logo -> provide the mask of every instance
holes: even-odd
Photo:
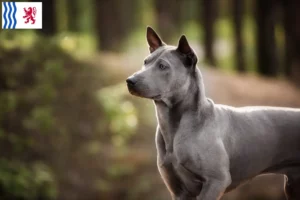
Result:
[[[28,10],[25,9],[27,8],[24,8],[25,16],[22,17],[27,19],[25,22],[26,24],[29,23],[30,19],[32,23],[30,24],[35,24],[35,21],[37,20],[34,19],[36,14],[36,7],[28,7]]]
[[[2,29],[42,29],[42,2],[2,2]]]

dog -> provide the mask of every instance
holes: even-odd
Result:
[[[129,92],[133,95],[154,100],[156,114],[158,123],[155,137],[157,152],[157,165],[161,176],[170,193],[173,200],[218,200],[226,193],[234,189],[246,181],[258,175],[270,173],[282,174],[286,176],[284,187],[287,200],[300,200],[300,109],[275,107],[242,107],[238,108],[216,104],[210,99],[205,96],[205,90],[201,73],[197,65],[198,58],[184,35],[181,36],[177,46],[170,46],[165,44],[151,27],[147,27],[147,41],[149,45],[150,55],[145,58],[143,68],[126,79]]]

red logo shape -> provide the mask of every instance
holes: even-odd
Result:
[[[35,19],[36,11],[36,7],[28,7],[28,9],[24,8],[25,16],[22,17],[27,19],[26,20],[25,22],[26,24],[29,23],[30,19],[32,23],[30,24],[35,24],[36,20]]]

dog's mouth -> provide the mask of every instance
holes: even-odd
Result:
[[[161,95],[157,95],[151,96],[143,95],[135,91],[131,90],[128,91],[132,94],[132,95],[144,98],[155,100],[160,100],[161,99]]]
[[[142,97],[142,98],[146,98],[154,100],[159,100],[161,99],[161,95],[160,94],[158,95],[154,95],[150,96],[142,94],[133,88],[132,87],[128,87],[128,89],[130,93],[131,94],[135,96]]]

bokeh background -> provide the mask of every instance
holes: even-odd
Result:
[[[140,200],[156,200],[171,199],[156,169],[156,153],[154,139],[156,122],[153,103],[149,100],[129,96],[124,79],[141,67],[145,56],[149,54],[145,36],[147,25],[153,26],[165,42],[176,45],[181,34],[185,34],[200,58],[199,66],[204,76],[207,96],[216,102],[235,106],[254,105],[262,105],[300,107],[300,11],[300,1],[296,0],[43,0],[43,30],[1,30],[0,37],[0,200],[7,200]],[[271,175],[257,178],[225,196],[222,200],[283,200],[283,177]],[[250,146],[256,148],[255,143]]]

